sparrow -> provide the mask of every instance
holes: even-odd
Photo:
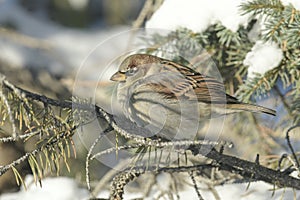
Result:
[[[213,118],[229,114],[243,111],[263,113],[275,116],[277,112],[265,107],[241,102],[236,98],[226,93],[224,88],[224,84],[212,77],[203,75],[192,68],[172,61],[155,56],[146,54],[135,54],[127,57],[122,61],[117,72],[111,76],[110,80],[118,82],[116,98],[125,117],[139,126],[149,129],[152,133],[169,140],[178,139],[191,139],[193,135],[199,128],[199,122]]]

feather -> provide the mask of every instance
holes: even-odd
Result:
[[[132,66],[140,68],[139,72],[131,77],[134,79],[134,85],[127,85],[133,90],[131,94],[137,98],[144,94],[152,95],[148,98],[158,98],[166,101],[169,103],[178,103],[178,100],[184,100],[193,102],[197,102],[200,104],[204,104],[222,108],[223,107],[227,109],[226,113],[238,112],[244,110],[246,111],[261,112],[272,115],[277,114],[274,110],[250,104],[243,103],[234,97],[225,92],[224,84],[212,77],[206,76],[196,71],[189,67],[167,60],[154,56],[141,54],[137,54],[126,58],[121,65],[120,70],[124,68],[126,70],[132,68]]]

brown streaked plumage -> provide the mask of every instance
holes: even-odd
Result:
[[[154,126],[166,126],[166,130],[170,132],[175,131],[174,124],[182,122],[176,118],[181,118],[185,115],[192,115],[195,109],[198,109],[197,114],[201,120],[222,115],[236,112],[245,111],[265,113],[271,115],[276,115],[276,111],[261,106],[239,102],[235,97],[225,93],[224,84],[212,77],[206,76],[196,71],[189,67],[164,59],[155,56],[144,54],[135,54],[127,57],[121,64],[118,71],[111,78],[111,80],[119,82],[118,89],[118,93],[117,97],[126,116],[133,121],[143,126],[146,124],[154,124]],[[156,114],[151,117],[151,109],[158,104],[162,106],[168,118],[164,119],[160,119],[160,109]],[[192,116],[185,116],[188,120]],[[182,111],[182,107],[187,110]]]
[[[174,72],[178,72],[183,75],[186,80],[182,79],[174,85],[170,86],[167,89],[164,85],[152,84],[148,84],[152,89],[160,93],[165,91],[165,95],[167,99],[181,97],[186,95],[191,100],[195,100],[194,98],[196,97],[198,101],[210,104],[227,104],[228,109],[232,109],[243,110],[253,112],[261,112],[272,115],[276,116],[276,111],[271,109],[256,105],[251,104],[243,103],[239,101],[234,97],[230,95],[225,93],[224,84],[211,77],[206,76],[199,73],[190,68],[176,63],[171,61],[160,58],[155,56],[143,54],[137,54],[127,57],[122,63],[118,72],[114,74],[110,79],[114,81],[118,81],[116,77],[124,74],[123,81],[125,81],[126,77],[125,72],[133,68],[148,64],[155,64],[159,63],[162,68],[157,71],[161,73],[170,71]],[[194,90],[196,95],[197,96],[188,96],[188,91]]]

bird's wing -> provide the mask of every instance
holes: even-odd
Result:
[[[188,67],[175,63],[171,61],[163,60],[161,63],[161,73],[154,76],[147,79],[152,81],[149,84],[153,90],[159,93],[164,94],[166,98],[170,99],[179,98],[185,98],[191,100],[196,100],[200,102],[209,103],[223,104],[228,103],[240,103],[235,97],[226,94],[223,83],[219,82],[214,78],[203,75],[199,73]]]

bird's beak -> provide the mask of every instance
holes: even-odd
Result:
[[[113,81],[119,82],[123,82],[126,81],[126,77],[127,78],[125,74],[126,73],[118,72],[120,71],[117,72],[111,76],[110,80]]]

